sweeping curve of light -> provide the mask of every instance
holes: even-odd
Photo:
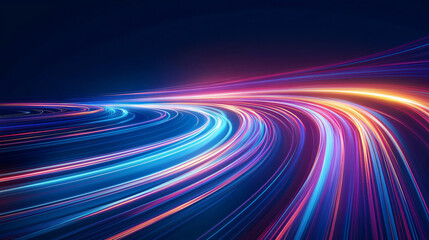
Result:
[[[191,85],[159,91],[113,95],[72,103],[0,103],[0,156],[4,166],[0,174],[0,238],[5,239],[57,238],[84,239],[179,239],[181,235],[193,239],[360,239],[367,238],[406,239],[429,239],[428,183],[429,123],[429,91],[426,84],[429,79],[429,39],[425,38],[387,51],[341,63],[303,70],[212,84]]]

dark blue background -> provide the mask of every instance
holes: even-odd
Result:
[[[389,48],[429,35],[429,9],[427,4],[415,2],[393,3],[305,3],[278,1],[253,1],[224,3],[216,1],[129,1],[78,3],[74,1],[60,1],[50,3],[29,1],[25,4],[10,0],[10,3],[1,2],[2,25],[0,51],[1,60],[0,77],[0,97],[2,101],[52,100],[59,101],[72,98],[97,96],[109,93],[132,92],[191,83],[217,81],[226,79],[272,73],[330,63],[364,55]]]

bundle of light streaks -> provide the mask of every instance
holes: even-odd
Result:
[[[429,91],[426,84],[429,79],[428,39],[421,40],[377,54],[336,64],[292,72],[226,82],[158,91],[107,96],[78,103],[9,103],[0,105],[0,152],[2,167],[0,174],[0,239],[123,239],[347,239],[352,238],[429,239],[428,183],[429,157]]]

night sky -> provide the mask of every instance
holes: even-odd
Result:
[[[427,35],[429,27],[429,8],[427,4],[409,2],[401,4],[389,3],[333,4],[274,1],[251,1],[228,3],[200,1],[191,2],[171,1],[107,1],[79,4],[74,1],[61,1],[49,3],[16,3],[12,1],[2,2],[0,6],[2,18],[0,53],[1,58],[0,76],[1,82],[0,95],[2,101],[57,101],[115,93],[133,92],[199,82],[215,82],[247,76],[254,76],[314,66],[366,55],[412,41]]]

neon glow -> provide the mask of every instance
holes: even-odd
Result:
[[[59,238],[83,239],[164,238],[175,239],[179,236],[187,236],[191,239],[347,239],[352,238],[429,239],[428,181],[429,139],[429,89],[425,86],[393,80],[429,79],[429,39],[425,38],[384,52],[336,64],[297,71],[206,85],[182,87],[165,91],[141,92],[100,97],[77,103],[7,103],[0,105],[0,156],[5,165],[0,174],[0,235],[2,239]]]

